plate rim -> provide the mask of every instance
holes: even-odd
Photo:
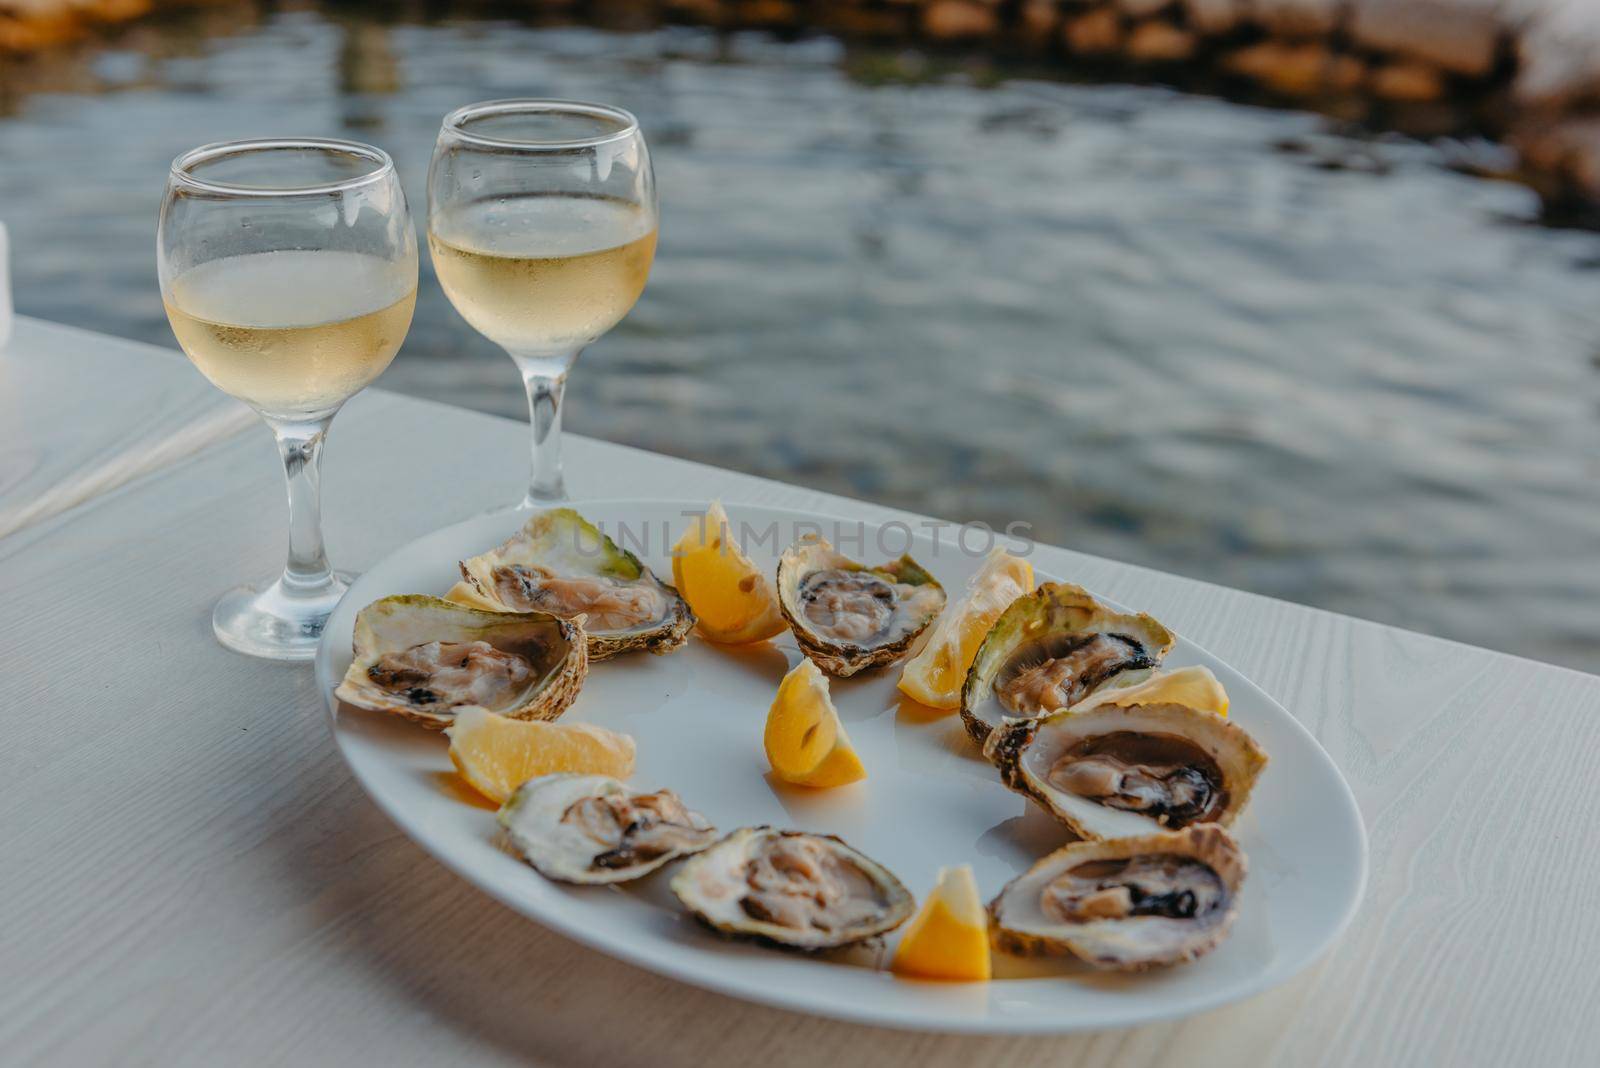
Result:
[[[456,876],[520,916],[589,949],[644,971],[735,999],[803,1015],[889,1029],[944,1034],[1011,1035],[1057,1035],[1132,1028],[1183,1019],[1255,997],[1286,982],[1324,958],[1346,932],[1365,900],[1370,873],[1370,842],[1360,806],[1342,770],[1312,732],[1295,715],[1230,662],[1180,633],[1178,638],[1203,657],[1227,666],[1258,697],[1276,710],[1334,773],[1340,811],[1355,831],[1358,860],[1353,889],[1336,919],[1301,958],[1288,964],[1265,967],[1247,981],[1177,1005],[1125,1019],[1109,1013],[1107,1021],[1090,1025],[1058,1022],[1043,1014],[1001,1016],[990,1010],[968,1016],[937,1015],[938,1006],[912,1011],[871,1001],[833,1000],[779,990],[753,989],[680,960],[674,952],[656,954],[639,950],[623,939],[609,940],[560,913],[532,915],[526,903],[482,880],[447,852],[435,851],[399,807],[371,785],[349,753],[338,726],[338,702],[334,697],[332,630],[325,630],[313,659],[314,675],[324,710],[324,719],[342,761],[371,803],[417,847]],[[422,541],[492,519],[507,520],[543,509],[509,508],[491,510],[434,528],[395,547],[362,571],[335,607],[333,615],[342,614],[364,577]],[[703,511],[709,502],[684,498],[604,497],[551,502],[547,507],[596,507],[675,508]],[[732,498],[718,498],[725,507],[755,509],[882,528],[883,520]],[[938,983],[941,989],[983,988],[987,983]],[[1097,598],[1120,611],[1130,611],[1124,605],[1089,590]],[[925,536],[943,543],[942,533]]]

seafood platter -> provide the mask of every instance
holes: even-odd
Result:
[[[1364,886],[1367,847],[1358,810],[1337,768],[1293,716],[1233,669],[1151,615],[1034,568],[1028,546],[999,542],[978,553],[944,539],[861,524],[831,540],[827,522],[778,509],[713,502],[587,502],[571,507],[483,516],[417,540],[361,576],[329,624],[316,664],[338,746],[367,793],[410,836],[447,866],[522,914],[606,953],[695,985],[804,1012],[894,1027],[996,1033],[1067,1032],[1172,1019],[1245,998],[1286,979],[1324,953],[1351,918]]]

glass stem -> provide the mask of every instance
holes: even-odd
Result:
[[[284,593],[289,597],[325,594],[335,583],[325,551],[321,524],[320,477],[321,449],[332,418],[330,414],[324,418],[303,422],[295,422],[266,419],[275,436],[285,470],[289,511],[289,553],[281,583]]]
[[[522,507],[537,507],[567,499],[560,454],[561,408],[567,374],[578,354],[574,352],[560,355],[513,356],[523,377],[528,402],[531,428],[531,473],[528,491]]]

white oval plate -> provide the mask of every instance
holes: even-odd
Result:
[[[1231,694],[1231,716],[1263,745],[1272,759],[1235,831],[1251,861],[1238,922],[1224,945],[1197,962],[1137,975],[1103,974],[1071,962],[995,956],[997,979],[984,985],[904,981],[873,966],[887,961],[894,944],[810,958],[723,939],[700,927],[676,905],[660,872],[624,891],[553,884],[497,845],[493,812],[462,800],[442,736],[384,715],[337,707],[330,694],[349,664],[353,620],[358,609],[383,595],[446,591],[456,578],[455,563],[509,537],[524,516],[498,512],[445,528],[407,545],[361,576],[329,621],[315,664],[338,748],[368,795],[406,834],[455,872],[516,911],[603,952],[667,976],[741,998],[861,1023],[949,1032],[1033,1033],[1115,1028],[1176,1018],[1242,999],[1286,980],[1321,955],[1344,928],[1359,903],[1366,874],[1366,840],[1355,800],[1329,757],[1293,717],[1235,670],[1182,638],[1166,664],[1209,666]],[[801,655],[787,633],[771,643],[731,650],[695,639],[671,656],[634,655],[595,665],[567,717],[626,731],[639,743],[635,786],[670,787],[724,830],[760,823],[837,834],[895,872],[920,900],[942,866],[970,862],[986,900],[1038,857],[1068,839],[1061,827],[1000,784],[953,714],[936,716],[899,697],[897,666],[864,678],[832,681],[833,698],[870,776],[865,782],[821,793],[783,786],[770,779],[761,741],[765,715],[780,679]],[[731,505],[734,532],[751,532],[747,552],[768,567],[798,532],[820,526],[845,552],[871,561],[904,552],[911,531],[763,507]],[[642,544],[623,542],[670,581],[670,545],[700,505],[674,502],[584,502],[580,510],[615,538],[625,529]],[[981,558],[919,531],[909,549],[957,597]]]

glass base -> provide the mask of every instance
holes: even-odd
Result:
[[[262,590],[249,586],[237,587],[224,595],[213,610],[213,628],[219,642],[226,647],[249,656],[273,660],[298,661],[312,660],[328,617],[354,577],[346,573],[334,572],[330,585],[311,594],[288,592],[281,579]]]
[[[572,505],[574,499],[569,496],[549,499],[537,499],[529,496],[516,503],[506,503],[494,505],[478,513],[480,515],[491,515],[527,513]]]
[[[566,491],[564,485],[560,489],[558,495],[548,496],[542,496],[526,495],[521,502],[513,506],[512,510],[519,511],[540,511],[552,508],[560,507],[570,504],[573,499]]]

